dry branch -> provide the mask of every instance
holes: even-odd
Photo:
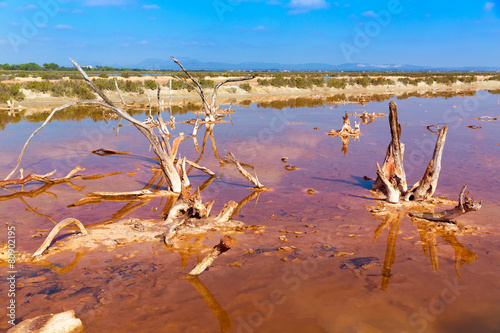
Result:
[[[212,171],[209,169],[205,167],[203,167],[194,162],[187,160],[186,159],[186,163],[193,167],[194,168],[199,170],[205,173],[206,173],[211,176],[216,176],[216,174]]]
[[[33,254],[32,258],[35,258],[43,253],[50,245],[55,236],[57,235],[60,230],[68,225],[73,223],[77,226],[79,230],[82,235],[87,235],[88,233],[82,223],[78,220],[74,218],[67,218],[58,223],[52,230],[43,243],[35,253]]]
[[[240,163],[236,158],[233,153],[229,152],[228,152],[226,156],[229,160],[235,164],[239,172],[247,179],[257,188],[261,189],[265,189],[266,187],[260,183],[257,177],[257,174],[255,177],[253,176],[242,167]]]
[[[441,211],[443,212],[431,213],[427,212],[421,213],[420,212],[410,213],[410,216],[424,219],[432,221],[443,222],[449,222],[462,215],[472,211],[476,211],[480,209],[482,205],[482,201],[478,202],[473,198],[468,198],[466,195],[466,189],[467,185],[464,185],[460,193],[458,205],[452,209]]]
[[[232,240],[230,236],[223,236],[219,244],[215,246],[211,252],[187,275],[190,277],[195,277],[199,275],[204,272],[207,268],[211,266],[214,261],[223,253],[228,251],[232,246]]]

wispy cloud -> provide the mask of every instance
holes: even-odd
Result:
[[[88,0],[83,4],[86,6],[108,6],[125,5],[129,3],[129,1],[127,0]]]
[[[329,4],[324,0],[291,0],[289,4],[287,6],[293,9],[288,13],[293,15],[296,14],[304,13],[308,12],[312,10],[325,9],[329,7]]]
[[[160,9],[160,7],[159,6],[155,4],[149,5],[144,4],[142,7],[144,9],[150,10],[151,9]]]
[[[146,45],[150,43],[147,41],[143,41],[145,40],[141,41],[138,41],[134,43],[140,45]]]
[[[430,13],[426,13],[425,16],[426,18],[430,18],[431,16],[431,14]]]
[[[367,17],[376,18],[379,16],[371,10],[368,11],[366,11],[361,14],[362,16]]]
[[[38,8],[36,5],[30,4],[32,5],[28,5],[25,7],[17,7],[16,9],[17,11],[21,11],[34,10]]]
[[[84,12],[80,9],[76,9],[71,12],[73,14],[80,14]]]
[[[0,8],[4,8],[8,7],[8,4],[5,2],[0,2]]]
[[[54,26],[54,29],[61,30],[74,30],[75,28],[71,26],[67,25],[61,25],[63,24]]]
[[[0,40],[0,45],[5,45],[9,44],[9,42],[5,40]]]
[[[204,42],[193,41],[189,42],[182,42],[182,45],[191,46],[215,46],[215,43],[209,42]]]
[[[483,7],[484,12],[485,11],[489,11],[493,10],[494,6],[495,8],[495,3],[491,2],[486,2]]]
[[[261,25],[260,25],[253,28],[247,28],[239,26],[236,27],[236,29],[239,29],[243,31],[269,31],[265,26]]]

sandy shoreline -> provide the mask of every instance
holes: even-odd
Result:
[[[344,89],[340,89],[324,87],[315,87],[311,89],[303,89],[287,87],[258,86],[257,78],[247,81],[253,87],[249,93],[239,87],[241,82],[226,84],[218,90],[217,101],[221,104],[239,104],[243,102],[261,102],[302,97],[313,98],[323,98],[336,95],[343,95],[347,98],[355,96],[359,98],[364,95],[383,94],[401,95],[407,93],[416,93],[423,94],[440,92],[447,93],[452,93],[466,91],[491,90],[500,89],[500,81],[486,80],[478,75],[478,81],[466,84],[459,82],[449,85],[435,83],[431,85],[421,82],[416,86],[410,85],[406,86],[399,81],[392,85],[362,87],[358,85],[349,85]],[[54,97],[47,93],[38,93],[28,90],[22,89],[26,99],[14,104],[37,109],[49,109],[74,100],[76,98],[60,97]],[[187,89],[175,90],[170,94],[168,87],[162,86],[160,96],[167,104],[171,97],[173,105],[180,105],[185,100],[189,102],[198,101],[199,97],[195,91],[188,91]],[[144,94],[134,93],[121,93],[127,103],[147,103],[149,94],[153,102],[157,103],[157,91],[145,89]],[[116,91],[104,91],[110,99],[120,104],[120,97]],[[170,77],[156,77],[155,81],[160,85],[169,83]],[[149,78],[139,77],[132,77],[126,80],[137,81],[143,81]],[[17,78],[14,82],[26,82],[29,78]],[[211,96],[211,89],[206,89],[207,96]],[[226,78],[214,78],[217,83]]]

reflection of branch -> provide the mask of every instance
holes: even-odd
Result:
[[[395,260],[396,254],[395,247],[399,229],[402,220],[404,216],[404,213],[394,214],[396,213],[388,213],[384,216],[383,221],[375,231],[375,236],[374,243],[384,228],[390,225],[390,228],[387,240],[387,245],[385,257],[383,266],[382,275],[381,289],[386,291],[388,287],[391,274],[392,266]]]
[[[256,190],[250,194],[239,202],[238,205],[232,215],[231,218],[233,218],[238,215],[239,212],[241,208],[256,198],[256,205],[261,193],[261,191],[257,190]]]
[[[231,320],[228,314],[222,307],[204,284],[200,281],[198,277],[194,277],[196,278],[191,278],[187,279],[199,293],[203,298],[208,306],[217,318],[219,322],[221,328],[221,332],[228,332],[232,330]]]
[[[72,263],[64,267],[62,267],[51,262],[46,260],[39,260],[32,263],[36,264],[49,269],[54,272],[59,274],[63,274],[68,272],[72,270],[76,267],[83,256],[85,256],[87,252],[86,252],[80,251],[82,252],[77,252],[75,258]]]

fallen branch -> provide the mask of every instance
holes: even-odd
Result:
[[[439,212],[435,213],[423,212],[424,213],[417,212],[408,214],[412,217],[415,217],[432,221],[443,222],[449,222],[462,215],[472,211],[476,211],[480,209],[482,205],[482,201],[478,202],[473,198],[468,198],[466,195],[466,189],[467,185],[464,185],[460,193],[458,205],[452,209]]]
[[[215,246],[211,252],[188,274],[188,277],[196,277],[205,271],[209,267],[210,267],[215,260],[223,253],[231,249],[232,245],[232,240],[230,236],[223,236],[219,244]]]
[[[17,160],[16,166],[14,168],[5,179],[6,180],[10,179],[10,178],[15,172],[19,166],[21,162],[24,153],[29,143],[34,136],[38,132],[45,127],[45,126],[50,120],[57,111],[63,110],[69,107],[80,103],[78,102],[70,102],[54,109],[46,119],[43,124],[34,131],[30,136],[26,142]]]
[[[215,176],[216,174],[212,171],[209,169],[205,167],[203,167],[194,162],[187,160],[186,159],[186,163],[193,167],[194,168],[199,170],[205,173],[206,173],[211,176]]]
[[[52,179],[48,178],[56,173],[56,170],[53,171],[44,175],[29,174],[29,175],[21,179],[7,180],[0,181],[0,186],[13,185],[21,185],[25,184],[30,181],[34,181],[41,182],[47,184],[56,184],[60,183],[67,182],[72,179],[77,177],[82,179],[82,176],[74,176],[76,172],[85,170],[86,169],[78,166],[68,173],[65,177]]]
[[[52,230],[43,243],[36,252],[32,255],[32,259],[33,259],[42,254],[50,245],[55,236],[57,235],[60,230],[68,225],[73,223],[77,226],[79,230],[82,235],[88,235],[88,233],[82,223],[78,220],[74,218],[67,218],[58,223]]]
[[[239,172],[247,179],[257,188],[261,189],[265,189],[266,187],[262,184],[260,182],[257,177],[257,175],[254,177],[243,168],[240,163],[236,158],[233,153],[229,152],[228,152],[226,156],[229,160],[235,164]]]

